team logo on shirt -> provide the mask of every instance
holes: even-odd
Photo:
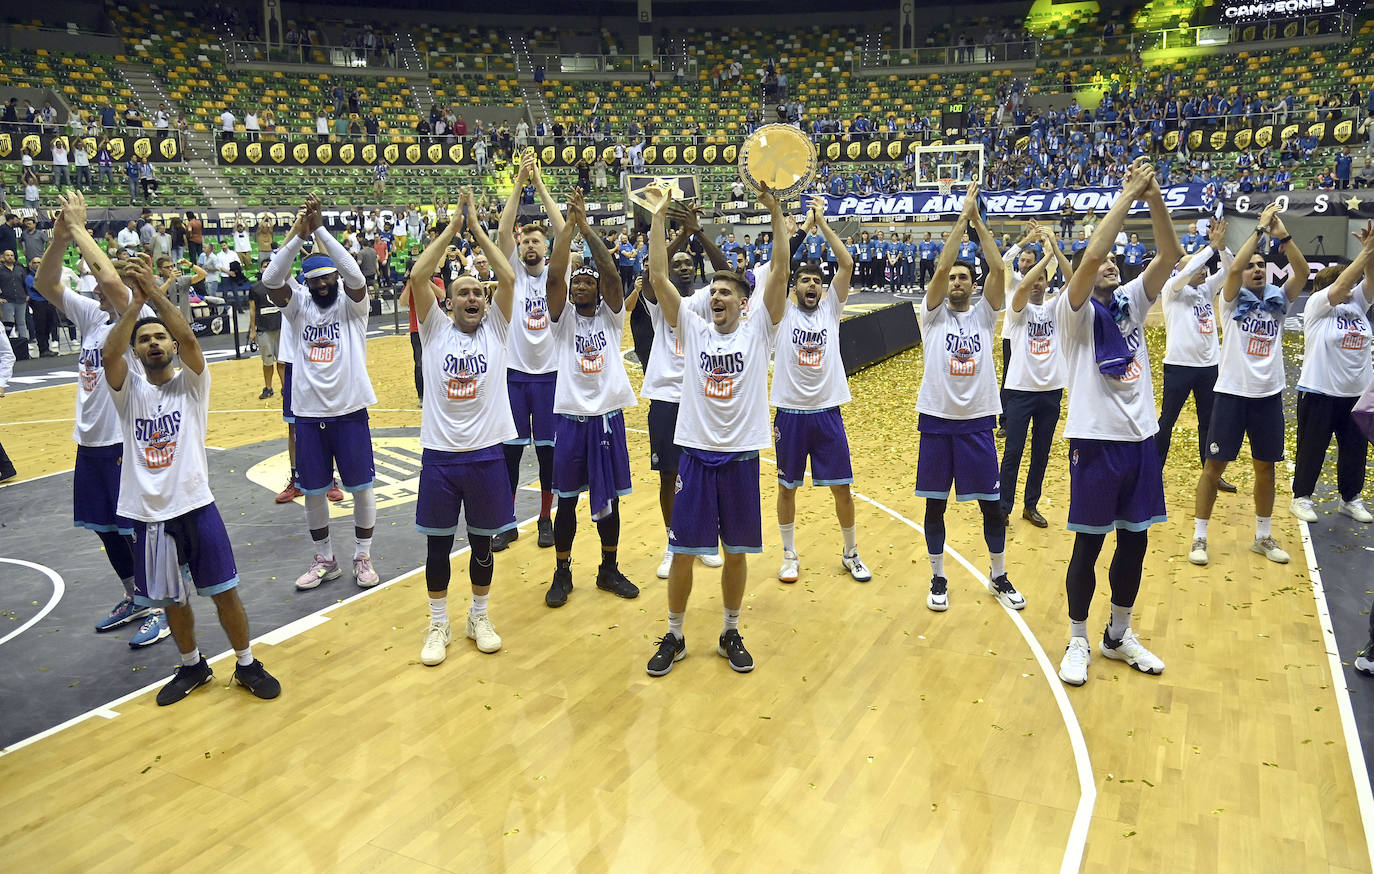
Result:
[[[592,374],[599,373],[604,369],[605,363],[603,351],[607,344],[606,336],[604,331],[598,331],[589,335],[575,335],[575,348],[579,357],[578,361],[581,372],[585,374]]]
[[[334,362],[338,342],[341,336],[341,325],[337,321],[332,323],[304,326],[301,333],[308,361],[317,364],[328,364]]]
[[[1203,335],[1210,335],[1215,333],[1214,311],[1211,303],[1195,304],[1193,310],[1198,326],[1199,333]]]
[[[1361,351],[1365,349],[1367,325],[1361,316],[1352,316],[1341,314],[1336,317],[1337,328],[1345,332],[1340,345],[1342,349]]]
[[[458,356],[450,354],[445,356],[442,369],[448,377],[446,388],[447,397],[451,400],[463,400],[472,399],[477,396],[478,378],[487,372],[487,363],[485,354],[475,353]]]
[[[719,400],[733,399],[734,377],[743,373],[745,364],[743,352],[713,354],[702,352],[699,357],[699,362],[704,378],[704,397]]]
[[[99,383],[103,367],[102,351],[98,348],[91,349],[82,348],[78,361],[79,385],[84,392],[94,391]]]
[[[817,331],[800,328],[794,328],[792,332],[792,340],[797,353],[798,365],[805,367],[820,367],[822,363],[824,347],[827,339],[827,329]]]
[[[542,296],[527,296],[524,300],[526,329],[533,331],[541,331],[548,329],[548,316],[546,299]]]
[[[177,410],[154,418],[134,418],[134,438],[142,448],[146,465],[149,470],[158,470],[170,467],[174,459],[182,414]]]
[[[966,335],[947,333],[945,348],[950,357],[950,376],[967,377],[976,375],[976,357],[981,350],[981,339],[979,335]]]
[[[1278,336],[1281,323],[1267,314],[1263,316],[1248,316],[1241,321],[1240,326],[1241,330],[1251,335],[1247,341],[1246,354],[1252,357],[1265,358],[1270,356],[1274,348],[1274,343]]]
[[[1040,356],[1047,355],[1052,352],[1053,338],[1055,331],[1055,324],[1051,321],[1029,321],[1027,325],[1027,335],[1030,354]]]

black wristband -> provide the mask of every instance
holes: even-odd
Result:
[[[1279,245],[1281,246],[1291,242],[1292,238],[1291,234],[1284,237],[1278,240]]]

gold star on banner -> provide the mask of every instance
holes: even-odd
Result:
[[[1354,211],[1358,210],[1359,206],[1364,201],[1352,194],[1349,198],[1344,201],[1347,210]]]

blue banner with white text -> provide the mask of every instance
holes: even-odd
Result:
[[[944,196],[933,188],[884,194],[841,196],[825,195],[827,218],[936,218],[956,215],[961,211],[965,194],[958,190]],[[987,191],[981,193],[983,215],[1001,217],[1054,216],[1060,214],[1066,201],[1071,202],[1075,212],[1082,216],[1090,210],[1101,216],[1110,209],[1120,195],[1120,187],[1103,188],[1050,189]],[[1164,201],[1171,211],[1190,209],[1209,212],[1215,209],[1218,194],[1215,185],[1192,183],[1163,188]],[[1133,206],[1131,212],[1143,212],[1149,208],[1142,200]]]

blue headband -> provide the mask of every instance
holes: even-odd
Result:
[[[334,262],[329,256],[321,254],[313,254],[303,259],[302,266],[302,278],[309,279],[325,275],[331,272],[336,272],[337,268]]]

